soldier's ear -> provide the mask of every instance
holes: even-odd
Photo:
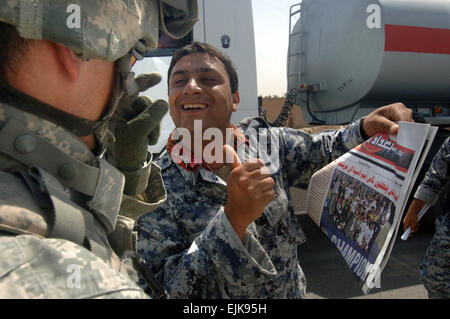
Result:
[[[79,79],[83,62],[83,61],[78,58],[74,53],[74,52],[67,48],[61,45],[55,43],[54,46],[57,56],[63,71],[67,76],[68,80],[75,83]]]

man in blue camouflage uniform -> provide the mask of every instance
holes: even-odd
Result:
[[[136,80],[131,70],[133,61],[142,58],[144,52],[157,46],[159,27],[168,32],[173,31],[179,36],[190,31],[196,19],[197,3],[189,0],[171,1],[144,0],[124,1],[60,0],[56,1],[26,0],[0,0],[0,298],[149,298],[137,284],[136,271],[120,258],[125,249],[133,249],[132,233],[125,231],[133,227],[133,221],[117,215],[119,211],[128,215],[150,210],[164,200],[164,190],[152,181],[162,182],[157,167],[151,163],[151,154],[147,151],[149,139],[167,108],[167,103],[162,101],[139,100],[136,106],[137,92],[160,81],[160,76],[153,74]],[[121,153],[126,150],[137,157],[122,161]],[[122,142],[135,134],[137,144]],[[122,96],[127,96],[125,103],[118,104]],[[129,122],[138,123],[145,128],[133,126]],[[187,8],[186,12],[171,5]],[[104,153],[108,146],[107,161]]]
[[[180,141],[174,136],[170,138],[167,152],[156,162],[162,167],[162,174],[168,197],[166,202],[152,212],[140,217],[137,223],[138,237],[138,252],[163,285],[171,298],[301,298],[305,296],[306,280],[299,263],[297,247],[304,239],[302,230],[295,217],[289,201],[289,187],[293,186],[306,188],[313,173],[379,131],[395,133],[398,128],[392,121],[397,120],[411,121],[411,111],[399,103],[380,108],[367,117],[352,124],[346,129],[314,135],[288,128],[269,128],[261,119],[250,119],[243,121],[234,133],[233,145],[239,145],[237,151],[229,146],[231,140],[218,138],[225,154],[231,154],[230,166],[216,160],[203,163],[189,162],[189,155],[175,152],[176,147]],[[231,113],[237,110],[239,99],[237,75],[229,58],[207,44],[195,43],[176,52],[169,68],[169,96],[170,114],[177,128],[185,128],[195,136],[195,120],[201,120],[203,132],[209,128],[218,128],[226,137],[226,130],[230,128]],[[249,159],[256,156],[259,145],[252,142],[257,137],[268,142],[270,154],[260,153],[257,161]],[[185,140],[185,135],[181,142],[186,142],[184,151],[195,149],[195,142]],[[200,141],[204,151],[210,141]],[[243,132],[256,131],[246,139]],[[261,159],[270,159],[271,163],[263,163]],[[190,155],[198,158],[198,153]]]
[[[419,265],[419,271],[422,282],[427,290],[429,298],[450,298],[450,214],[448,210],[449,205],[447,205],[447,210],[437,217],[436,224],[435,233],[427,250]],[[433,160],[425,176],[414,195],[414,199],[409,208],[403,222],[405,230],[411,227],[411,233],[417,232],[419,226],[417,215],[421,208],[427,204],[435,205],[438,198],[449,182],[450,172],[449,168],[450,160],[450,137],[448,137],[443,144]],[[449,199],[447,198],[447,204]]]

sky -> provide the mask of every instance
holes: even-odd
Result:
[[[285,94],[287,90],[286,85],[286,72],[287,54],[289,34],[289,10],[291,6],[300,2],[300,0],[252,0],[254,26],[258,89],[258,95],[264,96],[271,95],[277,95],[281,96]]]

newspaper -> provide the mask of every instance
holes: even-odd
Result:
[[[309,184],[306,202],[306,212],[329,238],[341,253],[353,274],[362,282],[362,291],[366,294],[374,287],[380,288],[381,273],[389,258],[409,195],[434,138],[438,128],[425,124],[399,122],[399,131],[395,137],[380,132],[320,170],[313,175]]]

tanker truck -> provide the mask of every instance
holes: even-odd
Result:
[[[397,102],[402,102],[413,111],[413,117],[416,122],[429,123],[440,127],[439,131],[417,181],[421,181],[433,157],[445,139],[450,133],[447,129],[450,125],[450,0],[304,0],[290,9],[289,45],[287,57],[287,79],[288,91],[286,103],[279,117],[271,124],[278,125],[283,124],[291,108],[296,105],[301,107],[304,119],[310,124],[319,125],[345,124],[369,114],[375,108]],[[442,202],[446,195],[445,190],[441,198],[441,204],[434,207],[425,222],[432,226],[433,215],[445,208]],[[416,185],[411,194],[415,193]]]

